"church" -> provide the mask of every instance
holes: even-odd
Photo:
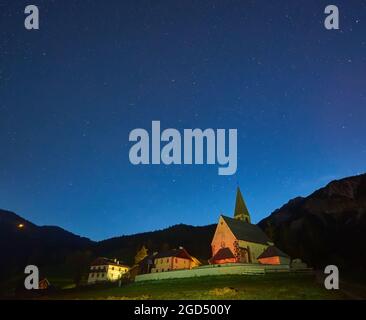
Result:
[[[272,241],[267,236],[258,226],[251,223],[251,218],[243,197],[239,188],[237,190],[234,218],[221,215],[219,219],[213,239],[211,243],[212,253],[212,257],[209,262],[213,264],[240,263],[245,263],[280,264],[289,261],[289,257],[281,251],[275,247]]]

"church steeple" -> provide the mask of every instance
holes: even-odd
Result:
[[[251,223],[250,216],[249,212],[247,208],[239,187],[237,188],[236,201],[234,214],[234,218],[248,223]]]

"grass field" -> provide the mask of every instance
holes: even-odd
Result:
[[[328,291],[321,284],[317,283],[314,276],[309,274],[270,274],[272,275],[250,276],[245,276],[235,275],[227,276],[203,277],[184,279],[165,280],[133,283],[125,285],[121,287],[92,287],[64,290],[42,297],[45,299],[144,299],[163,300],[184,299],[203,300],[249,299],[253,300],[264,299],[310,299],[314,300],[323,299],[345,299],[346,297],[339,291]]]

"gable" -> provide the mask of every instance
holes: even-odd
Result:
[[[211,261],[220,260],[231,259],[235,259],[235,256],[230,249],[226,247],[227,248],[223,248],[219,249],[211,259]]]
[[[219,238],[220,240],[219,241],[224,238],[231,238],[234,240],[232,241],[237,240],[235,236],[221,215],[220,217],[214,234],[211,244],[214,244]]]

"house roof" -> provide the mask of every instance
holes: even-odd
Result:
[[[276,256],[289,258],[289,256],[276,247],[274,246],[269,246],[257,259],[273,257],[277,257]]]
[[[221,215],[222,217],[236,238],[236,239],[241,240],[263,244],[267,244],[271,241],[262,230],[256,225],[252,224],[236,219]]]
[[[211,261],[227,259],[235,258],[234,254],[232,252],[229,248],[225,247],[218,250],[214,256],[210,259]]]
[[[101,257],[100,257],[96,259],[91,263],[91,266],[98,266],[111,265],[121,267],[128,267],[128,266],[121,264],[118,263],[113,260],[107,258]]]
[[[44,283],[48,285],[50,285],[50,283],[48,279],[46,278],[44,278],[40,280],[39,283],[39,284]]]
[[[144,264],[150,265],[148,264],[153,264],[153,261],[156,256],[156,254],[151,254],[149,255],[148,255],[141,260],[141,261],[137,264],[141,266],[142,265],[146,265]]]
[[[158,258],[173,257],[177,257],[185,259],[193,260],[192,258],[187,251],[183,248],[178,248],[180,249],[173,249],[160,252],[154,257],[154,259]]]

